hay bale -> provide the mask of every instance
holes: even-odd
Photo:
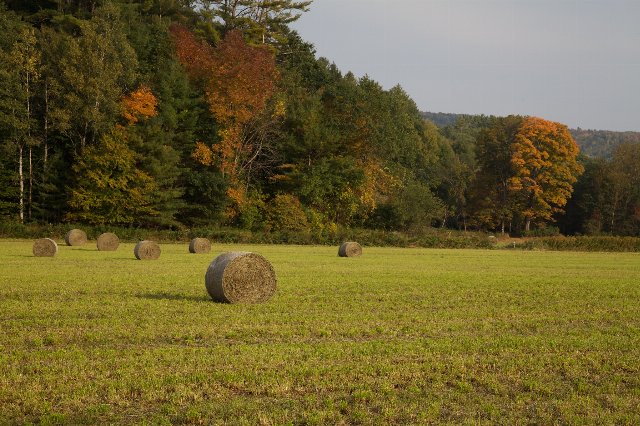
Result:
[[[161,253],[160,247],[155,241],[144,240],[137,243],[134,249],[134,254],[137,259],[142,260],[155,260],[159,258]]]
[[[339,249],[338,255],[341,257],[356,257],[362,255],[362,247],[356,242],[344,242]]]
[[[97,249],[100,251],[114,251],[118,249],[119,243],[119,238],[113,233],[108,233],[108,232],[100,235],[97,240]]]
[[[65,237],[65,241],[68,246],[79,246],[84,245],[87,241],[87,236],[85,232],[79,229],[72,229],[66,233]]]
[[[215,258],[209,266],[205,275],[205,286],[212,299],[219,302],[236,303],[257,303],[264,302],[271,298],[276,290],[276,277],[275,272],[270,262],[260,255],[252,252],[226,252]]]
[[[58,251],[58,247],[56,242],[51,239],[47,238],[43,238],[35,240],[32,250],[35,257],[52,257],[56,255]]]
[[[190,241],[189,247],[189,252],[199,254],[205,253],[209,253],[211,249],[211,244],[209,240],[205,238],[195,238]]]

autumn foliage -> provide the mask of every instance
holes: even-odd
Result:
[[[583,167],[576,161],[579,149],[565,125],[535,117],[526,117],[523,121],[512,145],[512,153],[511,164],[513,168],[513,174],[509,181],[509,189],[515,193],[528,231],[531,220],[536,219],[550,220],[553,213],[561,211],[569,199],[578,176],[583,172]]]
[[[640,132],[570,131],[586,152],[577,159],[578,149],[564,125],[538,118],[515,115],[505,117],[423,113],[400,84],[388,90],[368,76],[358,77],[317,54],[314,47],[288,25],[310,6],[310,0],[0,1],[0,115],[0,220],[52,223],[66,220],[179,229],[184,226],[233,226],[256,232],[308,233],[318,242],[335,242],[346,227],[407,232],[417,237],[430,227],[535,235],[594,234],[640,235]]]
[[[583,166],[577,160],[579,149],[565,125],[535,117],[510,116],[501,118],[493,118],[489,126],[481,131],[477,139],[476,155],[479,167],[473,192],[474,221],[489,228],[497,228],[504,232],[508,230],[514,222],[522,224],[525,231],[529,231],[532,223],[546,223],[554,220],[554,214],[562,212],[573,192],[573,186],[583,171]]]
[[[239,178],[239,157],[252,151],[252,147],[247,145],[243,137],[243,127],[265,108],[266,102],[273,95],[277,73],[273,55],[267,48],[250,46],[244,41],[241,33],[237,31],[229,32],[216,48],[211,48],[203,42],[198,42],[193,34],[181,27],[175,27],[172,31],[179,59],[193,78],[203,79],[206,93],[206,98],[210,111],[220,126],[218,134],[221,140],[210,149],[219,155],[221,171],[233,180]],[[194,158],[206,164],[211,164],[211,155],[207,153],[205,147],[200,144],[194,153]]]
[[[211,77],[210,71],[213,67],[213,47],[209,45],[206,41],[197,39],[195,35],[187,28],[181,25],[176,24],[170,28],[170,32],[175,45],[175,52],[180,62],[191,79],[203,84],[207,83]]]
[[[243,159],[253,156],[256,150],[246,133],[246,126],[264,110],[268,100],[274,93],[277,74],[273,53],[267,47],[247,45],[239,31],[230,31],[214,49],[203,41],[198,41],[190,31],[182,27],[174,26],[171,31],[175,44],[177,56],[191,78],[203,84],[209,109],[219,126],[218,135],[220,141],[209,146],[201,142],[197,143],[192,157],[201,164],[210,165],[217,163],[221,171],[229,180],[231,187],[227,193],[235,204],[242,204],[245,197],[245,191],[241,184]]]
[[[144,85],[123,98],[122,103],[124,111],[123,112],[123,116],[127,121],[130,126],[136,123],[142,118],[149,118],[156,115],[157,100],[149,87]]]
[[[226,35],[224,39],[214,51],[212,74],[209,82],[207,96],[211,111],[218,121],[231,125],[241,125],[249,121],[259,112],[264,109],[266,102],[273,94],[277,75],[273,54],[266,48],[250,46],[244,41],[241,32],[233,31]]]

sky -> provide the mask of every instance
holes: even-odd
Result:
[[[336,64],[345,73],[351,70],[358,78],[367,75],[387,89],[399,84],[413,99],[421,111],[498,115],[520,114],[536,116],[566,124],[572,128],[626,131],[640,131],[640,0],[314,0],[310,7],[292,26],[307,41],[315,46],[317,54]]]

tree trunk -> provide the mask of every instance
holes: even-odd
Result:
[[[614,208],[612,210],[610,226],[610,232],[613,233],[614,233],[615,223],[615,205]]]
[[[32,216],[32,211],[33,189],[33,172],[32,153],[33,149],[30,145],[29,150],[29,181],[28,204],[28,218],[31,222]]]
[[[39,193],[39,197],[41,209],[41,219],[46,219],[44,211],[46,211],[45,204],[46,197],[44,195],[47,182],[48,172],[48,159],[49,155],[48,150],[48,141],[49,119],[49,79],[44,79],[44,106],[43,129],[43,164],[41,182],[42,184]]]
[[[530,231],[531,218],[527,218],[525,224],[525,230],[526,232]]]
[[[618,203],[619,199],[618,192],[617,190],[614,190],[613,195],[613,201],[611,210],[611,214],[610,227],[609,232],[614,233],[615,233],[615,228],[616,212],[618,208]]]
[[[43,176],[46,178],[47,165],[48,157],[48,145],[46,140],[45,138],[43,149],[44,153],[43,154],[43,171],[45,175]]]
[[[32,156],[31,135],[31,126],[30,121],[31,117],[30,88],[31,76],[31,72],[27,70],[26,77],[26,98],[27,120],[27,134],[28,140],[30,144],[28,150],[29,148],[29,180],[28,203],[28,219],[31,220],[32,216],[32,200],[33,178]],[[21,221],[24,219],[22,216]]]
[[[20,191],[19,202],[19,211],[20,223],[24,223],[24,186],[23,163],[23,149],[22,145],[18,145],[19,159],[19,165],[18,169],[19,175],[19,187]]]
[[[48,80],[45,80],[44,91],[44,119],[43,146],[43,172],[44,170],[43,183],[46,178],[47,165],[48,159],[48,127],[49,115],[48,117],[49,109],[49,101]]]

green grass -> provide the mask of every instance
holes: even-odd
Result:
[[[163,244],[159,261],[137,261],[133,255],[134,244],[122,244],[117,252],[97,252],[94,242],[78,249],[61,245],[56,258],[36,258],[31,255],[32,241],[0,240],[0,424],[326,424],[519,424],[640,424],[640,254],[480,250],[438,250],[365,247],[362,258],[337,258],[337,247],[214,245],[211,255],[189,255],[186,244]],[[254,250],[272,261],[278,277],[278,293],[269,303],[258,305],[229,305],[210,302],[204,287],[204,272],[215,255],[228,250]]]

